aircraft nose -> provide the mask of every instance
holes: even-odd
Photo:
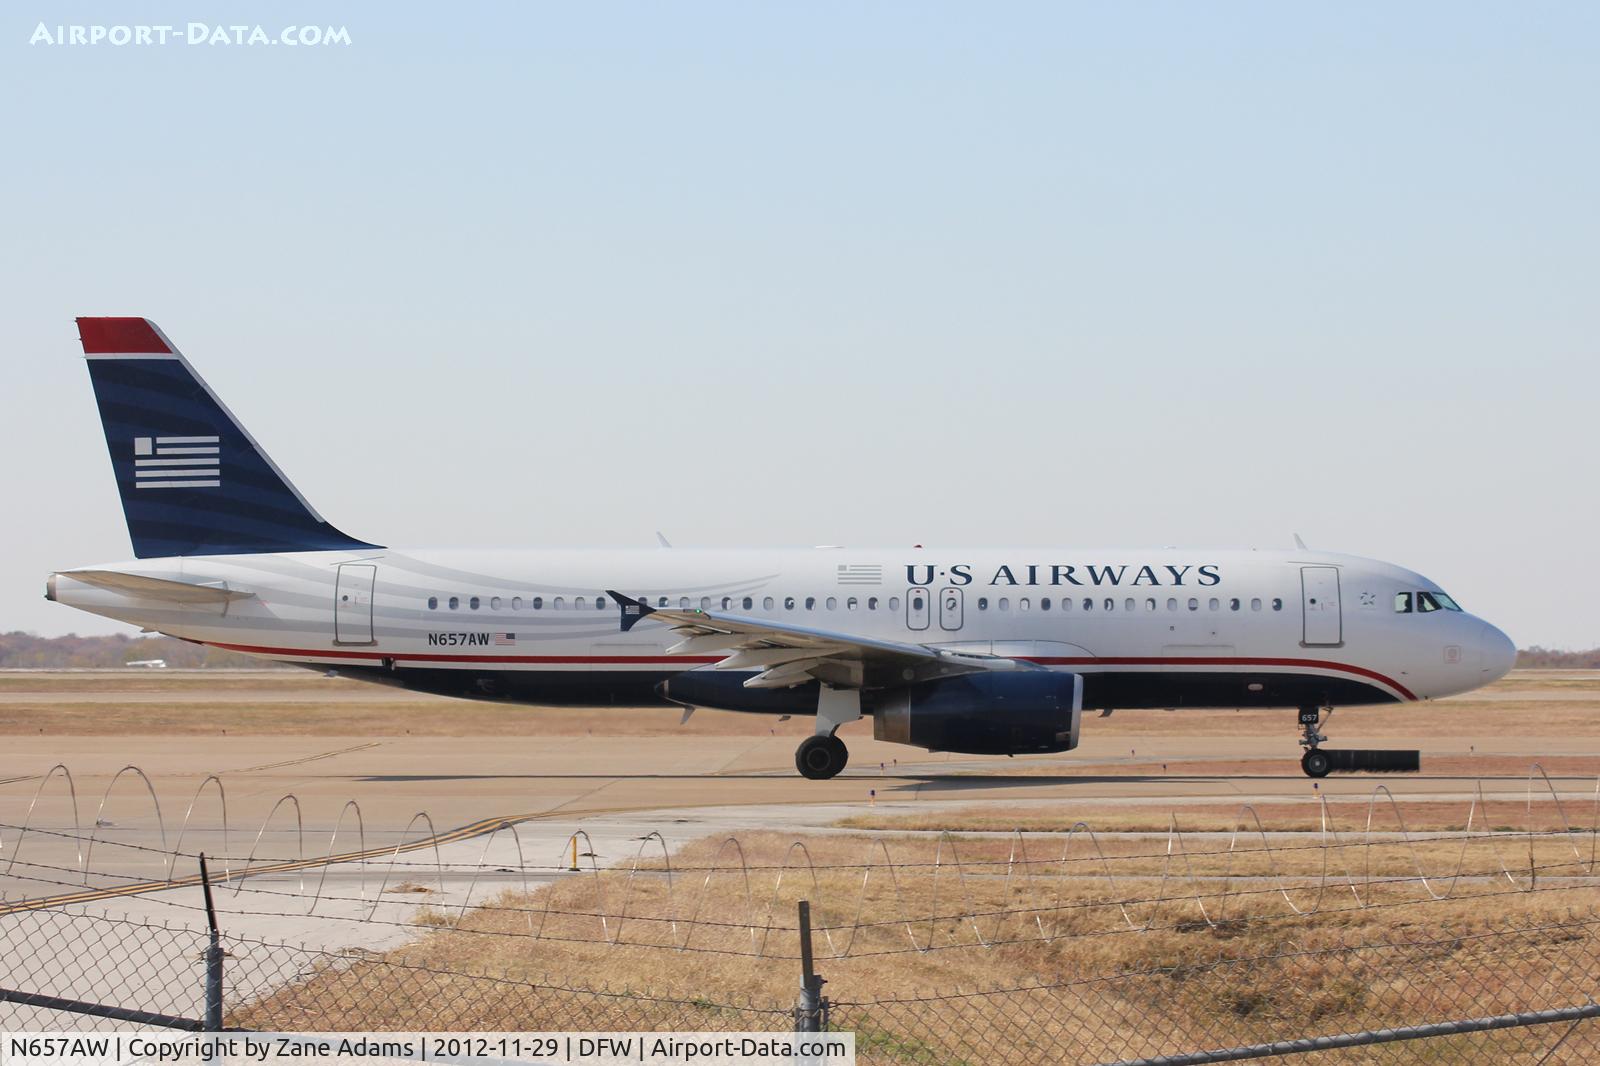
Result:
[[[1491,624],[1484,622],[1481,643],[1481,663],[1486,682],[1502,677],[1512,669],[1516,658],[1516,646],[1508,636]]]

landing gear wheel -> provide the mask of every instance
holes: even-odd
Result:
[[[811,780],[824,780],[834,777],[844,769],[848,759],[848,752],[844,743],[834,736],[812,736],[805,739],[798,747],[795,758],[797,768],[801,775]]]
[[[1314,746],[1305,752],[1301,761],[1302,768],[1306,775],[1313,778],[1322,778],[1327,776],[1331,769],[1331,761],[1327,754]]]

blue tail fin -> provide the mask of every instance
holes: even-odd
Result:
[[[316,513],[153,323],[141,318],[78,318],[78,324],[135,555],[140,558],[194,555],[357,549],[376,547],[343,534]]]

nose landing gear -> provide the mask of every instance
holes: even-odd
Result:
[[[1316,707],[1301,707],[1298,713],[1302,734],[1300,745],[1306,749],[1301,760],[1301,766],[1306,775],[1313,778],[1325,778],[1332,769],[1332,759],[1319,747],[1329,739],[1318,730],[1324,720],[1321,710]],[[1332,708],[1327,711],[1327,717],[1331,718]]]

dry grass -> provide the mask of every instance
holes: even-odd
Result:
[[[1062,863],[1063,841],[1034,838],[1024,856],[1005,838],[965,838],[957,844],[901,834],[827,834],[804,841],[762,833],[694,842],[673,857],[670,883],[658,854],[639,867],[571,877],[533,894],[507,893],[462,916],[419,907],[420,938],[385,957],[404,966],[637,991],[715,1002],[790,1002],[796,979],[795,902],[811,899],[821,968],[834,998],[863,1000],[927,989],[1019,987],[1154,967],[1188,973],[1210,958],[1314,952],[1361,941],[1468,937],[1506,924],[1559,921],[1595,901],[1590,838],[1539,838],[1531,848],[1541,890],[1527,891],[1528,840],[1451,841],[1338,849],[1316,847],[1314,839],[1230,852],[1216,842],[1185,848],[1177,861],[1148,839],[1108,836],[1095,848],[1078,837]],[[1210,987],[1197,981],[1160,1005],[1173,1031],[1231,1032],[1215,1020],[1283,1012],[1315,1022],[1320,1032],[1355,1023],[1374,1003],[1373,972],[1337,956],[1298,984],[1284,981],[1278,964],[1248,969]],[[298,1000],[349,1001],[360,1014],[327,1018],[326,1026],[416,1027],[420,1018],[404,1001],[353,992],[371,973],[331,970],[284,994]],[[482,1028],[561,1027],[560,1004],[480,995],[471,1015]],[[1458,956],[1453,980],[1482,986],[1477,1005],[1488,1006],[1506,962]],[[870,1039],[883,1042],[874,1057],[892,1061],[917,1031],[880,1017]],[[1414,880],[1419,867],[1432,876],[1464,870],[1452,900],[1427,903],[1428,891]]]
[[[782,723],[776,717],[701,710],[680,726],[680,709],[669,707],[549,708],[440,698],[307,671],[233,672],[0,672],[0,735],[147,735],[444,736],[580,736],[598,729],[620,735],[726,736],[807,735],[811,723],[802,716]],[[1510,721],[1517,737],[1600,738],[1600,674],[1578,671],[1521,671],[1479,692],[1429,704],[1340,709],[1336,717],[1337,738],[1348,747],[1387,737],[1493,737],[1505,735]],[[1085,735],[1095,742],[1149,736],[1291,736],[1294,728],[1286,711],[1185,710],[1180,712],[1126,711],[1085,722]],[[1429,772],[1478,773],[1484,766],[1465,755],[1446,763],[1431,758]],[[1018,760],[1010,771],[1020,774],[1060,772],[1059,760]],[[1169,774],[1224,772],[1216,762],[1168,763]],[[1160,764],[1130,759],[1107,772],[1160,774]],[[857,735],[870,732],[870,725],[849,727]]]
[[[924,809],[909,813],[869,811],[842,819],[833,824],[846,829],[933,832],[1065,833],[1080,825],[1098,832],[1166,834],[1171,831],[1251,834],[1261,827],[1269,832],[1322,833],[1359,837],[1362,833],[1494,831],[1504,833],[1592,830],[1600,823],[1600,807],[1595,800],[1557,802],[1548,798],[1528,800],[1515,795],[1486,794],[1482,802],[1406,800],[1399,804],[1385,797],[1327,797],[1326,805],[1306,800],[1257,802],[1252,804],[1186,803],[1176,811],[1153,805],[1031,805],[996,804]]]

